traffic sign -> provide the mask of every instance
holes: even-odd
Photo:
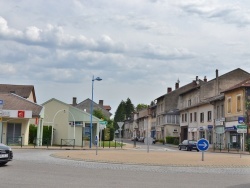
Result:
[[[99,141],[98,136],[97,134],[95,137],[95,144],[97,147],[98,144],[98,139]]]
[[[124,122],[117,122],[118,125],[121,130],[122,125],[123,127]]]
[[[107,122],[108,121],[99,121],[100,127],[101,130],[105,128],[106,128]]]
[[[209,148],[209,144],[208,140],[207,140],[203,138],[199,140],[198,140],[196,145],[197,145],[198,150],[201,151],[207,151]]]
[[[237,125],[237,133],[247,133],[247,125]]]

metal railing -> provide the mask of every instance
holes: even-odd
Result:
[[[22,146],[23,140],[22,142],[22,137],[21,136],[19,137],[7,137],[7,145],[20,145],[22,148],[23,144]]]
[[[61,148],[64,146],[73,146],[74,149],[75,147],[75,139],[61,139]]]

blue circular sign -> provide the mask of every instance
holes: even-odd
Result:
[[[198,139],[196,146],[197,144],[197,148],[201,151],[207,151],[209,148],[209,141],[203,138],[199,140]]]

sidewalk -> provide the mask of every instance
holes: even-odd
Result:
[[[161,151],[149,150],[149,152],[146,150],[138,150],[138,148],[134,148],[132,144],[126,144],[126,146],[122,148],[103,148],[99,147],[97,151],[95,146],[90,149],[87,147],[82,148],[80,147],[63,147],[62,149],[59,147],[49,147],[48,150],[55,150],[55,152],[50,156],[54,157],[72,160],[86,161],[97,162],[112,163],[127,164],[150,165],[169,166],[178,166],[201,167],[238,168],[250,168],[250,155],[245,153],[239,153],[235,154],[231,153],[226,153],[222,152],[220,153],[209,151],[204,153],[204,161],[202,161],[202,152],[191,151]],[[30,149],[35,148],[30,146],[23,146],[23,149]],[[40,146],[35,149],[47,149],[47,147]],[[20,145],[19,147],[11,147],[14,149],[20,149]]]

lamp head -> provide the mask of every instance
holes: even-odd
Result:
[[[99,81],[103,80],[99,77],[96,77],[95,80]]]

